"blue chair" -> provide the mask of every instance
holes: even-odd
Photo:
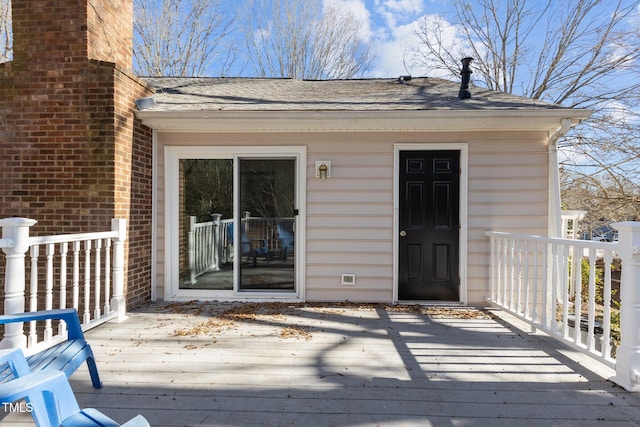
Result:
[[[248,238],[245,232],[244,225],[241,230],[240,256],[246,255],[253,258],[253,267],[257,265],[257,256],[265,257],[268,263],[270,261],[269,251],[268,248],[267,239],[255,239],[252,241]],[[233,243],[234,233],[234,225],[232,222],[227,229],[229,234],[230,241]]]
[[[45,369],[53,369],[61,371],[69,378],[85,361],[88,368],[92,383],[94,388],[101,388],[102,386],[92,349],[85,339],[83,333],[76,309],[68,309],[46,310],[0,316],[0,324],[60,319],[65,321],[68,333],[67,340],[52,346],[28,357],[27,360],[30,371],[35,372]],[[13,373],[7,368],[0,368],[0,383],[12,379]]]
[[[34,373],[30,372],[27,360],[20,349],[10,349],[8,350],[0,350],[0,364],[13,372],[15,378],[0,385],[0,401],[11,409],[10,404],[24,399],[26,403],[25,410],[31,414],[38,427],[117,427],[121,425],[94,408],[81,410],[67,378],[63,372],[52,369],[45,369]],[[145,418],[139,415],[122,425],[122,427],[149,427],[149,424]]]
[[[283,261],[287,261],[288,253],[294,250],[294,242],[295,242],[293,230],[293,222],[286,222],[284,223],[278,223],[277,226],[278,238],[280,241],[281,252],[281,256]]]

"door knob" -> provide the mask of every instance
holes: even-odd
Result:
[[[406,231],[402,230],[401,232],[400,230],[400,235],[401,237],[405,237],[407,235]]]

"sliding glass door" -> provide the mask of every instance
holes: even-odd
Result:
[[[214,159],[188,158],[179,160],[179,214],[180,222],[179,289],[233,290],[234,280],[234,254],[232,240],[233,219],[234,173],[233,159]]]
[[[177,229],[168,233],[177,237],[177,255],[172,262],[177,263],[177,285],[173,294],[201,296],[259,292],[288,293],[296,292],[297,265],[296,228],[299,198],[297,184],[301,172],[299,155],[258,155],[231,153],[219,153],[220,158],[211,158],[181,155],[176,160],[173,174],[177,179],[177,195],[173,200],[177,202]]]
[[[241,245],[239,252],[239,290],[244,291],[251,290],[292,291],[295,286],[295,229],[294,225],[295,205],[295,159],[246,159],[240,158],[239,163],[239,179],[240,183],[238,213],[241,225]]]

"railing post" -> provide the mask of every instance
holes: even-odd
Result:
[[[2,227],[2,239],[12,243],[2,251],[6,254],[4,301],[4,314],[24,313],[25,309],[25,254],[29,248],[29,228],[36,224],[36,220],[25,218],[8,218],[0,220],[0,227]],[[26,347],[26,338],[23,333],[23,323],[15,323],[5,325],[4,337],[0,343],[0,348]]]
[[[112,219],[112,231],[116,231],[118,235],[114,240],[113,249],[113,265],[112,269],[113,293],[111,300],[111,307],[117,314],[117,321],[120,322],[127,320],[126,311],[126,300],[124,294],[125,270],[125,252],[126,230],[126,219]]]
[[[190,283],[195,285],[196,281],[196,263],[195,256],[196,258],[195,243],[195,225],[197,220],[196,216],[189,216],[189,227],[187,235],[187,251],[188,267],[190,275]]]
[[[618,252],[621,258],[622,266],[620,289],[620,298],[621,302],[620,313],[620,330],[621,342],[616,354],[616,374],[610,380],[630,391],[640,391],[640,336],[638,332],[640,328],[640,222],[622,222],[611,225],[619,231],[619,248]]]
[[[214,251],[212,268],[216,271],[220,271],[221,257],[221,240],[220,236],[221,228],[221,219],[222,215],[218,213],[211,214],[213,225],[213,249]]]

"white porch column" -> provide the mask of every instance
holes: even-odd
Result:
[[[187,254],[188,266],[190,277],[190,282],[192,285],[196,283],[197,279],[196,279],[195,242],[194,232],[197,218],[194,216],[189,216],[189,227],[187,237]]]
[[[622,222],[611,225],[619,231],[619,253],[622,263],[620,298],[621,300],[620,327],[621,343],[616,355],[616,374],[610,380],[630,391],[640,391],[640,222]]]
[[[562,224],[562,238],[580,239],[580,237],[578,234],[578,222],[583,220],[587,212],[588,211],[574,210],[562,210],[562,216],[561,214]],[[569,233],[569,225],[571,225],[572,233]]]
[[[112,272],[113,288],[113,294],[111,300],[111,307],[117,314],[117,321],[120,322],[127,320],[126,311],[126,300],[124,295],[125,269],[125,243],[127,235],[126,230],[126,219],[112,219],[112,231],[116,231],[119,236],[114,239],[113,246],[113,268]]]
[[[10,314],[24,313],[25,309],[25,254],[29,248],[29,228],[37,223],[36,220],[24,218],[8,218],[0,220],[0,227],[2,227],[2,239],[11,242],[10,246],[2,249],[6,255],[5,276],[5,285],[4,314]],[[0,348],[26,347],[26,338],[23,333],[23,323],[13,323],[5,325],[4,337],[0,343]]]
[[[216,271],[220,271],[221,257],[221,235],[220,237],[221,229],[221,219],[222,215],[218,213],[211,214],[213,225],[213,251],[214,249],[212,269]]]

